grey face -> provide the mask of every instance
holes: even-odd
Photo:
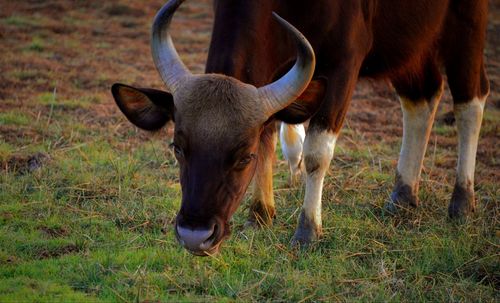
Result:
[[[228,221],[239,205],[253,175],[258,157],[257,152],[261,129],[265,121],[265,116],[259,113],[256,101],[256,89],[245,85],[233,79],[216,75],[196,76],[192,81],[179,89],[179,95],[174,96],[184,101],[175,114],[176,127],[173,147],[180,166],[180,179],[183,193],[181,207],[177,217],[175,231],[180,243],[191,252],[198,255],[204,255],[214,253],[224,238],[229,235]]]
[[[119,84],[113,86],[112,91],[118,106],[130,121],[139,127],[149,130],[157,130],[170,120],[175,120],[174,150],[180,165],[180,175],[182,190],[182,203],[176,222],[175,232],[181,244],[194,254],[205,255],[215,252],[224,238],[229,234],[228,221],[238,206],[254,172],[258,158],[257,152],[261,133],[265,123],[276,113],[291,104],[306,88],[314,73],[315,57],[311,46],[301,33],[286,21],[275,15],[278,22],[289,32],[296,44],[298,53],[295,65],[290,71],[277,81],[260,88],[249,85],[227,76],[213,74],[201,75],[192,75],[181,61],[173,45],[168,29],[174,13],[183,0],[171,0],[164,5],[155,18],[152,31],[152,52],[155,65],[171,94],[151,89],[138,89]]]

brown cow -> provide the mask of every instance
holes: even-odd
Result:
[[[483,110],[489,87],[483,64],[483,53],[487,15],[487,0],[354,0],[350,1],[330,0],[303,1],[291,0],[214,0],[215,19],[205,75],[192,75],[180,60],[168,33],[171,18],[182,0],[171,0],[160,10],[153,25],[152,46],[155,64],[170,93],[115,84],[112,89],[117,104],[129,120],[139,127],[149,130],[159,129],[170,120],[175,121],[174,150],[180,165],[182,204],[176,221],[175,232],[180,242],[191,252],[198,255],[212,254],[217,251],[222,241],[229,233],[228,221],[239,205],[253,176],[255,184],[249,222],[270,224],[275,212],[272,188],[272,160],[276,142],[275,120],[295,124],[311,119],[302,149],[295,138],[300,138],[300,128],[286,127],[283,133],[286,157],[296,159],[292,169],[303,162],[306,170],[306,193],[298,227],[293,238],[294,243],[307,244],[321,235],[321,201],[323,181],[358,77],[386,78],[390,80],[400,96],[403,113],[403,141],[396,173],[396,182],[388,207],[391,211],[401,207],[418,205],[417,192],[422,163],[433,120],[443,89],[439,66],[444,65],[453,97],[459,140],[459,154],[456,183],[449,207],[450,217],[461,217],[475,208],[473,184],[476,151]],[[278,18],[271,18],[273,10],[299,29]]]

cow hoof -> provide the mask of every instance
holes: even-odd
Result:
[[[272,226],[272,220],[268,221],[266,221],[258,220],[254,218],[250,218],[245,222],[244,227],[246,229],[259,229],[264,227],[268,227]]]
[[[299,223],[294,235],[291,241],[291,245],[294,247],[298,246],[299,247],[306,247],[315,242],[319,239],[322,233],[321,230],[321,226],[318,226],[305,216],[305,213],[302,211],[299,218]]]
[[[416,186],[413,187],[403,182],[401,175],[398,171],[396,173],[394,189],[393,190],[390,197],[390,201],[384,206],[384,209],[391,214],[395,214],[401,210],[408,209],[411,207],[417,207],[419,203],[417,195],[418,187]]]
[[[274,208],[272,209],[264,209],[260,203],[254,203],[250,210],[248,219],[244,226],[247,227],[258,228],[268,226],[272,226],[273,220],[275,216],[275,212]]]
[[[251,220],[248,220],[244,223],[243,228],[246,229],[255,229],[259,228],[259,226],[256,222]]]
[[[450,218],[455,219],[463,218],[467,216],[475,210],[475,204],[474,193],[473,189],[468,189],[460,185],[456,184],[454,189],[450,203],[448,209],[448,214]]]
[[[249,219],[244,223],[244,224],[243,228],[246,229],[256,229],[254,230],[260,229],[264,227],[269,227],[272,225],[272,221],[265,224],[255,220]]]
[[[419,203],[418,198],[410,186],[402,184],[398,184],[392,193],[390,197],[390,201],[385,204],[384,207],[385,211],[391,214],[395,214],[402,210],[413,208],[417,207]]]
[[[383,208],[385,212],[391,215],[394,215],[398,213],[399,209],[400,208],[398,204],[394,203],[391,199],[390,201],[386,202]]]

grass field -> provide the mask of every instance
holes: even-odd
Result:
[[[326,181],[324,196],[324,235],[321,241],[308,249],[298,250],[289,246],[304,195],[303,189],[287,187],[287,166],[279,154],[275,168],[275,194],[278,213],[273,227],[259,230],[243,229],[248,201],[237,211],[232,224],[233,233],[218,256],[203,258],[193,257],[177,244],[172,229],[172,222],[179,207],[180,193],[176,163],[168,148],[169,131],[150,134],[138,130],[125,120],[114,104],[109,89],[113,82],[161,88],[161,81],[153,67],[149,49],[149,29],[151,20],[162,1],[53,1],[0,1],[0,260],[0,302],[72,302],[261,301],[373,301],[500,302],[500,90],[500,5],[492,3],[486,58],[492,89],[483,124],[476,175],[478,211],[462,223],[447,219],[447,205],[452,190],[456,160],[455,126],[437,120],[429,145],[420,190],[421,207],[397,217],[386,217],[381,208],[391,192],[401,136],[401,115],[397,99],[384,83],[363,82],[359,84]],[[212,15],[210,1],[189,0],[180,10],[174,21],[174,40],[183,58],[193,71],[202,72],[209,42]],[[451,101],[447,93],[439,109],[441,115],[450,110]]]

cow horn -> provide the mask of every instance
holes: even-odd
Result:
[[[185,79],[191,76],[191,73],[181,60],[175,48],[170,35],[168,31],[172,17],[177,9],[182,3],[185,0],[169,0],[160,10],[155,17],[152,29],[152,40],[151,42],[152,54],[155,65],[162,79],[172,93],[174,93],[178,86]]]
[[[310,44],[304,36],[293,26],[285,20],[273,12],[273,15],[277,20],[287,31],[291,33],[296,43],[297,49],[297,58],[295,63],[291,70],[281,78],[272,83],[258,89],[259,95],[266,109],[266,113],[270,116],[287,106],[298,98],[307,87],[313,75],[315,67],[315,57],[314,52]]]

